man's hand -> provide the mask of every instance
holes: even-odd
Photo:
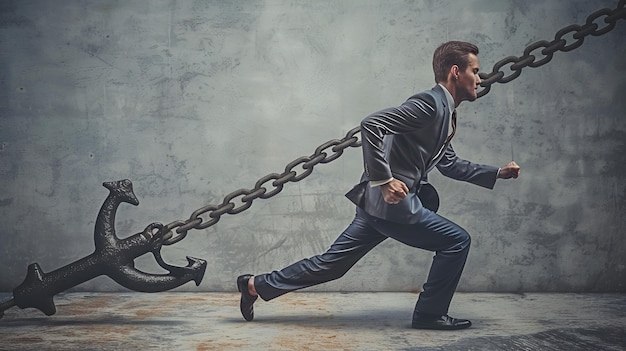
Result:
[[[520,174],[520,168],[513,160],[506,165],[500,169],[500,171],[497,177],[503,179],[518,178]]]
[[[392,179],[391,181],[385,184],[381,185],[381,191],[385,202],[391,204],[396,204],[398,203],[407,196],[409,189],[405,183],[396,179]]]

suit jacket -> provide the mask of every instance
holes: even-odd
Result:
[[[400,223],[414,223],[418,221],[423,207],[417,193],[421,183],[427,182],[427,174],[435,165],[443,175],[455,179],[469,182],[487,188],[494,188],[498,171],[497,167],[477,164],[458,157],[451,144],[443,145],[449,133],[451,115],[446,96],[442,87],[438,85],[432,89],[410,96],[401,106],[384,109],[368,116],[361,122],[362,149],[364,164],[364,171],[360,182],[346,196],[369,214],[376,217]],[[387,180],[392,177],[404,182],[411,191],[399,204],[389,204],[384,201],[380,187],[370,187],[369,181]],[[437,159],[433,159],[444,146],[445,150]]]

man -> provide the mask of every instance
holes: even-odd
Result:
[[[474,163],[458,158],[450,142],[456,131],[456,109],[462,101],[474,101],[477,97],[477,89],[480,83],[477,47],[471,43],[452,41],[441,45],[434,53],[433,66],[437,85],[432,89],[412,96],[399,107],[385,109],[370,115],[361,122],[362,147],[364,166],[361,182],[345,195],[357,205],[355,219],[325,253],[295,263],[281,270],[255,276],[248,274],[237,277],[237,287],[241,293],[240,308],[245,320],[250,321],[254,318],[253,305],[258,296],[267,301],[292,291],[336,279],[342,276],[364,255],[387,238],[392,238],[410,246],[436,252],[428,277],[414,309],[412,328],[452,330],[470,327],[470,320],[451,318],[448,314],[448,309],[466,261],[470,245],[470,236],[463,228],[435,213],[437,209],[422,203],[418,194],[423,189],[433,188],[427,183],[427,173],[435,166],[445,176],[492,189],[497,178],[518,178],[520,167],[514,161],[501,168]]]

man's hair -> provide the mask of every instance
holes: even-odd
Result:
[[[469,62],[469,54],[478,55],[479,51],[478,47],[475,45],[467,42],[457,41],[449,41],[439,46],[435,51],[433,57],[433,68],[436,83],[445,82],[449,71],[452,66],[455,65],[459,66],[459,69],[463,71],[466,69]]]

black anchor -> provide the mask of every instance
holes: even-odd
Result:
[[[160,252],[164,238],[168,231],[166,227],[159,223],[152,223],[141,232],[122,240],[116,236],[114,227],[117,208],[123,202],[137,206],[139,202],[134,194],[131,181],[125,180],[102,183],[110,192],[98,214],[94,230],[95,251],[90,255],[49,273],[44,273],[38,263],[29,264],[26,277],[22,283],[13,290],[13,298],[0,304],[0,318],[2,318],[4,310],[14,306],[21,308],[36,308],[49,316],[57,313],[52,296],[103,274],[108,276],[121,285],[132,290],[142,292],[160,292],[175,288],[192,280],[199,286],[204,275],[207,264],[205,260],[187,257],[188,265],[184,267],[173,266],[164,262]],[[134,267],[134,259],[149,252],[153,254],[158,264],[169,272],[168,274],[154,274],[142,272]]]

